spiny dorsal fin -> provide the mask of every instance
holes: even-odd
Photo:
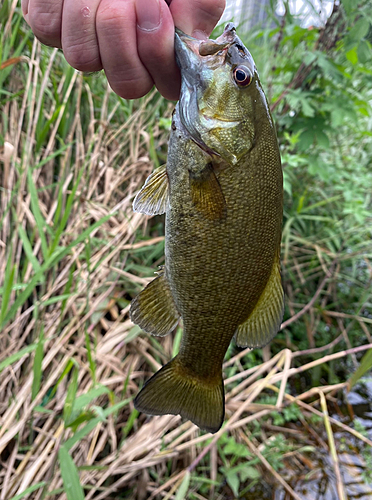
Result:
[[[132,322],[138,325],[146,332],[157,336],[164,336],[173,331],[177,325],[180,317],[175,305],[168,281],[163,271],[160,271],[158,277],[151,281],[139,295],[132,301],[130,311],[130,318]]]
[[[147,179],[144,185],[135,197],[133,204],[133,210],[136,212],[144,213],[148,215],[157,215],[162,214],[167,210],[169,203],[169,190],[168,179],[165,164],[154,171]]]
[[[238,327],[235,334],[235,339],[238,346],[243,347],[262,347],[272,340],[279,330],[283,316],[284,308],[284,295],[281,282],[280,269],[280,260],[278,255],[273,266],[270,278],[253,311],[247,320]]]
[[[226,214],[226,203],[219,183],[211,163],[209,163],[201,172],[196,174],[190,171],[190,185],[192,201],[199,212],[205,217],[210,220],[218,220],[224,218]]]

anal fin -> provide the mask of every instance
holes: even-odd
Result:
[[[166,169],[166,165],[163,165],[155,170],[147,179],[144,185],[135,197],[133,204],[133,210],[136,212],[144,213],[148,215],[157,215],[165,213],[169,205],[169,184]]]
[[[239,325],[235,334],[235,339],[238,346],[243,347],[262,347],[272,340],[279,330],[283,316],[284,308],[284,295],[281,282],[280,267],[280,259],[278,254],[273,266],[271,274],[266,286],[259,299],[253,311],[245,322]]]
[[[173,331],[177,324],[180,318],[166,277],[164,271],[160,271],[159,276],[149,283],[131,303],[130,314],[130,318],[132,322],[138,325],[146,332],[157,336],[164,336]]]
[[[190,185],[192,201],[199,212],[206,218],[210,220],[218,220],[224,218],[226,214],[226,203],[219,183],[211,163],[210,163],[199,173],[190,172]]]

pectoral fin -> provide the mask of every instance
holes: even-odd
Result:
[[[198,173],[190,172],[190,185],[192,201],[199,212],[205,217],[210,220],[218,220],[223,218],[226,213],[226,203],[219,183],[213,168],[212,164],[208,164],[205,169]]]
[[[180,316],[177,310],[165,273],[161,270],[158,277],[151,281],[141,293],[132,301],[130,311],[130,318],[132,322],[138,325],[146,332],[157,336],[164,336],[174,330],[180,318]]]
[[[235,334],[235,339],[238,346],[245,347],[262,347],[268,343],[277,333],[280,327],[284,310],[284,295],[281,282],[279,255],[274,263],[270,278],[253,311],[245,322],[239,325]]]
[[[147,179],[144,185],[135,197],[133,204],[133,210],[136,212],[144,213],[148,215],[154,215],[163,214],[167,209],[169,205],[169,189],[168,178],[166,170],[166,165],[163,165],[155,170]]]

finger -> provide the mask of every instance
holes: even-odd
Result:
[[[111,87],[116,93],[125,98],[129,99],[141,97],[150,91],[153,85],[152,79],[148,72],[141,62],[137,51],[136,16],[134,0],[101,0],[97,13],[96,22],[97,34],[102,64]]]
[[[64,5],[62,17],[62,22],[61,41],[64,55],[68,63],[75,68],[81,71],[99,71],[102,67],[96,31],[96,16],[100,0],[90,0],[88,7],[86,0],[64,0]]]
[[[27,21],[35,35],[41,42],[47,45],[61,48],[61,22],[62,16],[63,0],[29,0],[28,7]]]
[[[164,97],[171,100],[177,100],[179,95],[180,85],[180,77],[178,68],[175,61],[174,52],[174,23],[170,12],[165,2],[156,0],[137,0],[135,5],[137,18],[137,44],[139,57],[154,81],[157,88]]]
[[[179,28],[186,33],[197,38],[207,38],[213,30],[223,13],[225,6],[225,0],[190,0],[186,2],[183,0],[172,0],[169,7],[173,17],[175,26]]]

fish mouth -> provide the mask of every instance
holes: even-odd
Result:
[[[201,41],[184,33],[176,27],[175,40],[175,50],[176,60],[181,72],[181,93],[179,102],[177,106],[179,113],[180,120],[184,130],[193,142],[210,155],[214,154],[201,138],[201,127],[198,101],[207,86],[206,81],[206,75],[209,71],[206,67],[199,53],[199,46]]]
[[[183,78],[194,82],[195,76],[199,74],[202,69],[208,67],[212,69],[219,65],[224,64],[228,49],[235,41],[235,37],[231,35],[235,32],[235,28],[230,22],[226,27],[223,34],[216,40],[209,39],[203,40],[197,39],[185,33],[176,27],[175,32],[175,48],[176,60],[182,74]]]
[[[182,79],[187,82],[189,86],[200,86],[201,82],[200,73],[203,63],[199,54],[199,46],[201,41],[186,34],[177,28],[176,27],[175,40],[175,50],[176,60],[181,72]]]

